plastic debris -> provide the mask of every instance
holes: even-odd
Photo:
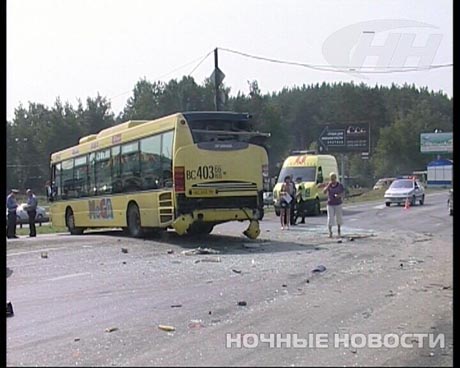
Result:
[[[122,264],[127,264],[127,262],[125,261],[123,261]]]
[[[242,271],[241,270],[233,269],[232,270],[233,272],[239,274],[241,274]]]
[[[192,329],[201,329],[199,328],[205,327],[201,320],[191,320],[188,325],[189,328]]]
[[[177,308],[182,307],[182,304],[174,304],[170,306],[172,307],[170,308]]]
[[[282,287],[287,287],[287,284],[282,284]]]
[[[12,303],[9,301],[7,301],[6,307],[7,317],[15,316],[14,315],[14,313]]]
[[[175,251],[171,249],[167,251],[167,254],[173,254],[174,252]]]
[[[118,328],[116,327],[109,327],[111,328],[107,328],[106,327],[105,332],[110,333],[118,330]]]
[[[219,254],[220,252],[216,250],[209,248],[203,248],[199,247],[191,250],[182,251],[181,254],[189,256],[189,255],[206,254]]]
[[[403,263],[400,263],[400,268],[403,268]]]
[[[326,271],[326,267],[324,265],[321,265],[317,266],[314,270],[313,268],[312,273],[320,273]]]
[[[121,248],[122,253],[128,253],[128,249],[126,248]]]
[[[236,304],[239,306],[246,306],[247,304],[247,302],[245,301],[240,301]]]
[[[243,246],[245,248],[259,248],[260,246],[260,244],[254,243],[244,243]]]
[[[158,328],[164,331],[169,331],[167,332],[174,331],[175,331],[175,327],[174,326],[164,325],[159,325]]]
[[[342,243],[342,240],[341,239],[336,242],[338,243]]]
[[[41,258],[45,258],[44,259],[48,258],[48,253],[46,252],[41,252]]]
[[[75,342],[80,341],[80,338],[79,337],[75,337],[74,340]]]

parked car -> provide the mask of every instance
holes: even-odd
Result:
[[[264,205],[269,206],[274,204],[273,193],[274,192],[264,192],[263,195],[263,201]]]
[[[411,206],[415,205],[418,200],[420,205],[424,205],[425,193],[424,188],[421,183],[416,180],[412,179],[397,179],[392,182],[389,188],[385,192],[384,197],[386,206],[390,206],[391,203],[397,203],[399,206],[405,203],[408,198]]]
[[[19,204],[16,210],[17,218],[17,223],[20,224],[24,224],[29,222],[27,211],[23,208],[26,206],[26,203],[21,203],[23,204]],[[37,208],[37,212],[35,222],[37,223],[48,222],[49,220],[49,216],[46,212],[45,208],[38,206]]]
[[[373,188],[373,190],[377,190],[385,188],[388,188],[395,179],[396,178],[380,178],[376,183]]]
[[[453,188],[449,190],[448,206],[449,212],[450,215],[453,216],[453,203],[454,205],[453,196]]]

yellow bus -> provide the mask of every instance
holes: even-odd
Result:
[[[67,227],[71,234],[82,234],[85,229],[122,227],[132,237],[142,237],[148,229],[156,230],[172,228],[180,235],[210,233],[215,225],[231,221],[249,221],[249,226],[243,233],[250,238],[255,238],[260,234],[259,221],[263,216],[263,186],[268,177],[268,156],[263,144],[268,134],[254,131],[248,113],[220,112],[188,112],[178,113],[151,121],[133,120],[103,130],[98,133],[81,138],[78,145],[52,154],[50,163],[52,188],[50,212],[53,225]]]

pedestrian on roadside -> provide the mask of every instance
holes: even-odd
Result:
[[[7,238],[11,239],[12,238],[18,238],[18,236],[16,236],[16,224],[17,216],[16,212],[18,205],[16,197],[16,195],[20,192],[16,189],[11,189],[10,193],[7,197],[6,204],[8,216],[7,214]]]
[[[341,227],[343,223],[342,198],[345,191],[343,186],[337,179],[337,175],[332,171],[329,176],[330,180],[322,192],[327,193],[328,197],[327,204],[327,222],[329,233],[329,237],[332,237],[332,226],[337,225],[338,232],[338,236],[341,237]]]
[[[295,197],[295,187],[291,180],[290,176],[286,176],[282,185],[280,192],[280,213],[281,229],[284,230],[286,226],[288,230],[290,226],[291,205],[294,205]]]
[[[302,179],[303,178],[299,177],[296,180],[297,185],[298,183],[298,188],[296,194],[296,208],[294,220],[295,225],[297,220],[301,216],[301,220],[300,224],[305,224],[306,208],[305,209],[306,198],[307,200],[306,192],[304,184],[302,184]]]
[[[36,237],[36,231],[35,222],[37,211],[38,201],[35,195],[32,191],[31,189],[27,189],[26,193],[27,195],[27,203],[25,209],[27,211],[29,223],[29,237]]]

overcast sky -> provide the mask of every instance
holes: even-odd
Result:
[[[412,83],[437,91],[441,90],[451,96],[453,92],[453,76],[452,67],[412,72],[379,73],[360,75],[338,72],[325,67],[362,66],[368,71],[397,71],[412,66],[451,64],[453,59],[453,19],[452,0],[279,0],[7,0],[7,119],[11,120],[20,102],[26,107],[29,101],[52,106],[57,97],[76,106],[78,97],[83,101],[98,94],[111,99],[113,111],[117,114],[122,110],[136,82],[141,78],[167,81],[190,73],[205,55],[217,47],[230,49],[258,56],[321,66],[322,70],[259,61],[219,50],[219,66],[226,76],[224,82],[234,96],[239,91],[248,92],[248,81],[257,80],[263,93],[303,84],[339,81],[382,85]],[[211,53],[192,74],[198,84],[212,74],[214,59]]]

